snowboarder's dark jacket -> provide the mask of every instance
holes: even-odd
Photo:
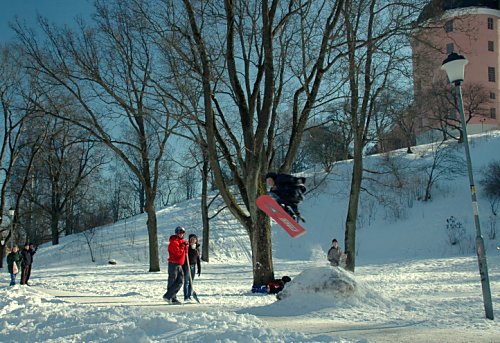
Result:
[[[270,172],[271,173],[266,174],[266,179],[270,177],[275,181],[275,187],[270,191],[279,197],[284,203],[289,204],[297,204],[303,200],[304,198],[303,194],[306,192],[306,187],[304,186],[305,178],[303,177],[296,177],[288,174],[280,173],[279,174]]]

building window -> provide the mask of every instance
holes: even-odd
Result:
[[[496,77],[495,68],[493,67],[488,67],[488,81],[491,82],[496,82]]]
[[[490,118],[495,119],[496,119],[496,108],[490,108]]]
[[[444,28],[446,33],[447,32],[452,32],[453,30],[453,20],[450,20],[446,22]]]
[[[493,18],[487,18],[487,23],[488,29],[493,30],[494,28],[494,23]]]
[[[496,93],[494,92],[490,92],[490,99],[496,99]]]
[[[448,55],[454,52],[454,45],[453,43],[449,43],[448,45],[447,43],[446,50],[447,48],[447,53]]]
[[[451,109],[449,113],[449,117],[447,118],[452,119],[454,120],[457,119],[457,113],[456,109],[452,108],[454,109]]]
[[[488,41],[488,51],[494,51],[494,42],[492,41]]]

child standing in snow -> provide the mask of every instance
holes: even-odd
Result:
[[[183,289],[184,293],[184,301],[190,302],[192,293],[192,286],[191,281],[195,281],[194,280],[197,268],[198,276],[202,275],[201,274],[201,267],[200,252],[198,240],[197,236],[194,234],[189,234],[189,246],[186,261],[183,267],[184,275],[184,285]],[[189,273],[192,275],[190,279]],[[188,264],[188,259],[189,261],[189,267]]]

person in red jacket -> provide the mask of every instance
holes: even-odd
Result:
[[[177,294],[182,286],[184,277],[183,268],[185,261],[187,251],[188,243],[184,238],[185,230],[182,226],[178,226],[175,230],[175,235],[170,236],[168,250],[169,254],[168,261],[168,278],[167,291],[163,296],[164,300],[171,304],[180,304],[180,302],[177,298]]]

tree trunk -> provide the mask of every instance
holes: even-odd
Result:
[[[362,144],[359,144],[360,148],[355,147],[353,165],[351,184],[351,188],[346,222],[345,241],[345,252],[347,255],[347,260],[346,269],[352,272],[355,270],[356,246],[356,222],[358,213],[361,188],[363,167],[362,148]]]
[[[258,210],[257,215],[257,220],[251,224],[253,226],[249,229],[251,233],[251,242],[253,270],[253,285],[260,285],[267,284],[269,281],[274,279],[272,252],[270,219],[262,212]]]
[[[146,161],[144,168],[144,175],[145,185],[142,186],[145,191],[145,200],[144,209],[148,217],[147,224],[148,229],[149,247],[149,272],[160,272],[160,261],[158,245],[158,225],[156,217],[155,199],[156,191],[155,186],[154,188],[150,182],[151,176],[149,173],[149,166]]]
[[[149,272],[156,272],[160,271],[159,252],[157,230],[157,223],[156,210],[154,204],[154,195],[151,200],[150,192],[147,191],[145,207],[145,211],[147,214],[147,224],[149,243],[149,257],[150,267]]]
[[[140,183],[139,181],[138,189],[139,201],[139,208],[140,206],[139,213],[141,213],[141,214],[145,212],[146,202],[147,201],[145,198],[145,188],[141,181]]]
[[[3,268],[3,263],[5,251],[5,245],[1,243],[0,244],[0,268]]]
[[[210,226],[208,212],[208,176],[209,164],[208,159],[205,159],[203,163],[202,172],[202,183],[201,206],[201,211],[203,228],[203,232],[202,243],[203,241],[202,250],[202,254],[201,259],[206,262],[209,262],[209,238]]]
[[[58,211],[54,210],[52,210],[51,217],[51,231],[52,245],[58,245],[59,243],[59,233],[58,229],[59,215]],[[26,242],[28,242],[29,238],[30,237],[26,237]]]

